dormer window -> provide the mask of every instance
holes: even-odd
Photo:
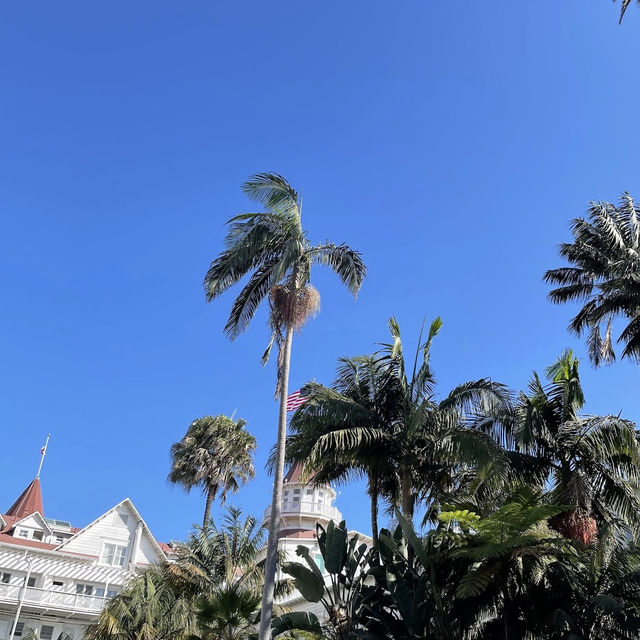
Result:
[[[43,539],[43,532],[41,531],[34,531],[33,534],[33,539],[40,541],[44,540]]]
[[[19,529],[18,532],[18,537],[26,539],[29,537],[29,533],[28,530],[24,529]]]

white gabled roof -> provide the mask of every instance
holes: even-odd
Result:
[[[144,520],[129,498],[125,499],[94,520],[94,521],[82,528],[55,548],[55,551],[64,551],[66,547],[73,541],[80,537],[108,516],[123,506],[129,509],[132,514],[143,526],[143,535],[145,535],[160,558],[166,560],[166,555],[158,543]]]
[[[41,513],[37,511],[15,522],[12,526],[13,529],[31,518],[35,518],[35,519],[40,521],[42,528],[46,529],[51,535],[52,530]]]

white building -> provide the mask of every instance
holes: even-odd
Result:
[[[25,490],[5,514],[0,514],[0,640],[6,640],[36,635],[41,640],[55,640],[62,639],[81,640],[87,627],[96,621],[106,601],[121,590],[129,577],[139,568],[164,561],[172,555],[172,547],[157,542],[131,501],[127,498],[83,528],[73,527],[70,522],[44,517],[40,481],[37,477]]]
[[[288,471],[284,479],[283,496],[281,512],[279,549],[285,556],[287,561],[305,562],[296,552],[298,545],[306,546],[320,569],[324,572],[324,567],[316,536],[316,522],[325,527],[331,519],[339,523],[342,519],[342,514],[334,505],[336,491],[328,484],[317,486],[302,480],[302,464],[294,464]],[[295,611],[312,611],[322,618],[325,612],[320,604],[311,605],[295,590],[292,594],[277,603]],[[372,542],[371,537],[354,531],[349,531],[350,537],[357,534],[362,541],[371,546]],[[267,525],[271,512],[270,505],[265,511],[264,520]],[[279,579],[289,576],[278,575]]]

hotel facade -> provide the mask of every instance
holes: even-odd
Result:
[[[131,577],[144,567],[173,560],[178,552],[175,543],[167,544],[156,541],[140,514],[128,498],[117,504],[86,526],[78,528],[66,521],[45,517],[42,499],[40,480],[35,478],[5,513],[0,514],[0,640],[82,640],[88,627],[96,622],[106,602],[121,591]],[[298,545],[306,546],[320,568],[325,570],[316,537],[316,522],[326,526],[330,520],[340,521],[342,516],[334,504],[336,493],[329,485],[314,486],[303,481],[301,465],[293,465],[285,475],[279,545],[287,560],[300,561],[296,553]],[[291,610],[312,611],[322,617],[324,613],[320,605],[310,605],[295,591],[278,602]],[[270,513],[269,506],[263,515],[267,524]],[[363,541],[371,544],[370,538],[359,534]]]
[[[88,626],[96,622],[106,601],[118,593],[136,571],[146,566],[167,561],[175,551],[171,546],[156,541],[140,514],[128,498],[117,504],[86,526],[77,528],[67,521],[45,517],[39,480],[35,478],[5,513],[0,514],[0,640],[38,638],[42,640],[81,640]]]

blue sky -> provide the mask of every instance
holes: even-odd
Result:
[[[304,221],[312,241],[344,241],[363,252],[370,273],[355,304],[332,274],[316,271],[313,281],[322,292],[322,312],[293,343],[292,390],[312,378],[329,384],[338,356],[368,352],[386,336],[386,318],[396,313],[408,342],[413,343],[423,316],[442,315],[444,326],[432,354],[442,394],[461,381],[488,376],[519,389],[568,345],[584,356],[583,344],[565,331],[573,309],[548,304],[541,274],[559,263],[556,244],[569,239],[568,223],[594,199],[615,200],[624,189],[640,196],[637,172],[640,16],[634,5],[619,28],[617,6],[606,0],[540,0],[534,3],[496,1],[304,2],[51,2],[5,3],[0,22],[0,212],[1,218],[0,510],[5,510],[34,475],[46,433],[53,434],[42,477],[46,515],[84,524],[129,495],[160,539],[181,538],[201,516],[203,497],[167,486],[168,448],[197,416],[238,411],[258,439],[257,478],[231,501],[258,515],[269,502],[271,482],[263,466],[275,436],[274,368],[261,369],[259,359],[268,339],[265,309],[234,344],[221,334],[235,291],[208,306],[200,285],[209,262],[221,249],[226,219],[251,207],[238,187],[254,171],[279,171],[304,193]],[[590,413],[619,413],[640,421],[639,367],[624,362],[596,372],[584,358],[582,366]],[[368,530],[368,506],[360,484],[342,488],[338,503],[352,527]]]

